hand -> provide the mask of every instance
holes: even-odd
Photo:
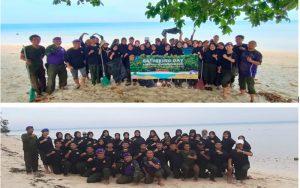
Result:
[[[25,63],[27,64],[25,65],[31,65],[32,61],[28,59],[27,59]]]
[[[112,168],[116,168],[116,164],[114,163],[113,162]]]
[[[228,170],[232,170],[233,168],[233,166],[232,165],[228,165]]]
[[[218,55],[216,54],[211,55],[216,59],[218,58]]]
[[[90,55],[90,54],[94,53],[94,50],[90,50],[88,54]]]
[[[96,170],[95,166],[93,169],[92,167],[92,171],[95,171]]]
[[[223,58],[226,59],[228,58],[226,54],[223,54]]]
[[[205,151],[203,151],[199,152],[203,155],[205,154]]]
[[[152,161],[148,161],[149,164],[153,166],[154,165],[155,165]]]
[[[83,156],[87,155],[85,152],[80,155]]]
[[[87,162],[88,160],[88,162],[93,161],[93,158],[88,158]]]
[[[224,153],[220,151],[215,151],[218,153],[216,154],[222,155]]]
[[[245,50],[245,48],[243,47],[239,47],[240,50]]]
[[[253,59],[251,57],[247,57],[247,61],[251,63],[253,62]]]

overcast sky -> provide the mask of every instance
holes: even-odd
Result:
[[[149,1],[153,3],[158,2],[158,0],[103,0],[104,6],[98,7],[92,7],[92,5],[88,4],[77,6],[76,3],[70,7],[64,4],[58,5],[52,5],[53,0],[2,0],[1,3],[1,15],[2,23],[63,23],[67,22],[71,23],[94,22],[137,22],[148,21],[145,15],[146,7]],[[297,11],[293,11],[289,13],[291,20],[297,20],[298,16]],[[150,21],[159,21],[158,17],[154,19],[150,19]],[[76,1],[72,0],[74,2]]]
[[[2,108],[2,114],[3,118],[8,119],[10,124],[9,127],[13,130],[22,130],[28,125],[32,125],[37,129],[46,127],[51,128],[81,128],[86,127],[90,128],[107,126],[116,127],[156,126],[163,125],[191,125],[229,123],[256,122],[263,122],[290,121],[297,122],[298,120],[297,108],[149,108],[151,107],[144,108],[140,107],[136,108],[121,107],[121,108],[112,107],[108,108],[58,108],[48,107],[46,108]]]

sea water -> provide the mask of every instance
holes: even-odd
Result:
[[[165,23],[153,22],[131,22],[127,23],[121,22],[123,23],[64,23],[30,24],[1,24],[1,36],[2,44],[28,44],[29,42],[28,37],[33,34],[39,34],[42,38],[42,44],[45,45],[51,44],[52,38],[58,36],[62,37],[63,45],[67,46],[71,45],[72,40],[77,39],[82,33],[86,32],[90,34],[98,33],[104,36],[104,39],[111,43],[113,39],[132,36],[143,42],[145,37],[149,37],[152,44],[155,40],[155,38],[162,38],[161,34],[163,29],[174,27],[174,23],[169,22]],[[253,28],[249,22],[245,21],[237,21],[236,25],[232,26],[233,33],[227,35],[223,35],[220,29],[213,23],[209,22],[202,25],[195,33],[194,39],[201,40],[208,40],[212,39],[214,35],[219,34],[221,42],[234,42],[234,37],[239,34],[245,35],[245,42],[252,40],[256,40],[258,44],[258,49],[266,51],[277,51],[292,52],[296,53],[298,50],[298,21],[285,22],[278,24],[271,22],[263,23],[261,26]],[[187,22],[183,29],[184,36],[189,38],[193,31],[193,23]],[[176,35],[168,35],[168,40],[172,37],[177,38],[180,36]]]
[[[103,130],[107,129],[113,138],[115,133],[120,133],[122,138],[123,132],[129,132],[131,138],[133,135],[135,130],[140,130],[142,136],[146,139],[149,135],[150,130],[154,129],[160,138],[163,138],[164,132],[169,132],[174,137],[176,129],[182,129],[184,133],[189,133],[189,129],[195,129],[199,134],[204,129],[211,131],[215,131],[217,136],[222,140],[222,133],[226,130],[231,131],[233,140],[237,140],[237,136],[244,135],[247,141],[251,144],[253,153],[260,158],[283,158],[281,159],[292,158],[298,156],[298,131],[297,122],[275,122],[257,123],[242,123],[210,124],[188,125],[170,125],[136,126],[129,127],[105,126],[92,127],[67,129],[62,128],[58,129],[57,128],[51,129],[49,134],[52,139],[56,138],[55,134],[59,131],[63,133],[68,133],[72,134],[76,131],[86,132],[91,131],[94,133],[94,138],[98,139],[100,137]],[[8,134],[11,135],[20,135],[24,133],[24,130],[14,130]],[[41,136],[40,130],[35,130],[36,136]]]

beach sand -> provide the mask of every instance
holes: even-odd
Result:
[[[41,170],[36,176],[30,175],[26,175],[24,166],[22,146],[20,136],[8,136],[1,134],[1,187],[6,188],[18,187],[23,188],[30,188],[35,187],[40,188],[44,187],[55,188],[79,188],[86,187],[95,188],[108,187],[102,183],[88,184],[86,183],[86,179],[78,176],[79,175],[71,175],[67,177],[60,175],[46,174]],[[298,187],[298,183],[297,162],[290,159],[281,159],[278,161],[277,159],[259,160],[259,158],[253,158],[251,161],[251,168],[248,174],[252,176],[252,179],[248,180],[243,184],[234,181],[234,184],[228,184],[225,178],[217,178],[216,182],[212,182],[207,179],[199,179],[198,183],[190,179],[183,181],[170,178],[164,182],[166,188],[178,188],[182,187],[189,188],[195,188],[200,186],[204,188],[232,188],[236,187],[255,188],[294,188]],[[137,188],[142,187],[161,187],[154,184],[152,185],[146,185],[142,183],[138,185],[128,184],[130,185],[119,185],[115,184],[115,179],[111,177],[109,187],[135,187]],[[41,162],[39,160],[39,169],[42,170]]]
[[[222,102],[249,102],[249,97],[236,95],[239,93],[237,80],[235,86],[232,90],[232,95],[225,99],[221,96],[221,91],[214,89],[214,91],[202,91],[194,89],[182,88],[160,88],[162,87],[149,88],[134,86],[125,87],[124,85],[118,86],[112,85],[106,88],[101,87],[100,85],[94,86],[89,83],[84,87],[78,90],[74,90],[74,84],[70,72],[68,71],[68,90],[56,90],[52,95],[42,102],[127,102],[203,102],[217,103]],[[259,67],[257,76],[256,85],[257,92],[260,93],[257,97],[256,102],[270,102],[275,99],[275,102],[297,102],[298,98],[298,53],[262,52],[264,56],[262,66]],[[19,53],[22,46],[12,45],[1,45],[1,102],[28,102],[28,97],[27,93],[30,87],[29,82],[24,63],[19,58]],[[265,97],[265,92],[276,95],[271,95],[271,99]]]

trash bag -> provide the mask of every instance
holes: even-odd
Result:
[[[117,82],[121,82],[122,80],[126,78],[126,70],[123,63],[121,58],[117,58],[107,63],[108,71],[109,74],[112,75],[113,75],[113,79]]]
[[[175,27],[170,29],[165,29],[162,31],[162,35],[165,37],[167,33],[174,34],[180,33],[181,31],[181,30]]]
[[[155,82],[152,80],[138,80],[139,85],[142,86],[149,88],[151,87],[155,87]]]

